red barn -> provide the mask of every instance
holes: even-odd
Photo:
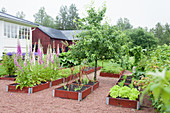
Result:
[[[68,30],[62,31],[55,29],[47,27],[41,26],[37,27],[32,33],[32,42],[33,46],[36,42],[36,46],[38,46],[38,41],[40,38],[40,41],[43,47],[43,50],[45,54],[47,53],[47,49],[49,44],[50,44],[52,48],[53,47],[53,43],[55,43],[55,51],[57,54],[57,45],[59,44],[60,52],[60,54],[62,49],[67,52],[68,51],[68,47],[66,47],[63,43],[62,45],[62,41],[65,42],[67,41],[69,45],[71,45],[73,40],[73,39],[76,40],[78,39],[74,38],[77,33],[79,33],[82,31],[78,30]]]

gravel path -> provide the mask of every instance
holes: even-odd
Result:
[[[13,81],[1,80],[0,81],[0,113],[74,113],[124,113],[131,113],[135,112],[140,113],[152,113],[155,111],[150,107],[142,107],[141,110],[130,109],[130,108],[117,107],[109,105],[106,105],[106,97],[108,93],[110,88],[115,84],[118,79],[97,76],[97,78],[100,83],[99,88],[97,88],[94,92],[89,95],[82,101],[73,100],[69,99],[63,99],[55,97],[52,96],[52,90],[59,86],[54,86],[48,89],[31,94],[20,93],[6,92],[6,85],[7,85],[14,82]],[[88,75],[88,76],[92,77],[94,73]],[[99,76],[100,71],[96,72]]]

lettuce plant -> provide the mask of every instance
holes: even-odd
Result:
[[[129,100],[134,100],[138,99],[138,97],[140,93],[136,88],[132,88],[125,86],[121,87],[121,86],[116,85],[112,87],[109,92],[110,92],[110,96],[113,98],[118,98],[116,97],[125,98],[129,98]]]

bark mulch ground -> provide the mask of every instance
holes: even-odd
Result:
[[[0,113],[51,113],[100,113],[131,113],[135,112],[140,113],[150,113],[154,112],[153,108],[150,107],[150,103],[145,99],[144,101],[144,105],[142,106],[141,110],[119,107],[108,105],[106,105],[106,97],[108,93],[110,88],[114,85],[118,79],[105,77],[101,77],[99,76],[100,70],[96,73],[98,74],[97,79],[100,83],[99,88],[97,88],[94,92],[87,96],[84,100],[79,102],[80,101],[75,100],[58,98],[52,96],[53,90],[55,88],[59,86],[54,86],[48,89],[31,94],[20,93],[6,92],[6,86],[9,84],[13,83],[13,81],[1,80],[0,81]],[[94,73],[88,75],[92,77]]]

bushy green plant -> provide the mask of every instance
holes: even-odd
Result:
[[[57,76],[62,77],[67,77],[71,75],[71,69],[69,68],[64,69],[58,70]],[[79,66],[75,66],[75,69],[73,71],[73,75],[74,75],[78,73],[79,73]]]
[[[16,72],[18,76],[16,77],[16,81],[14,82],[18,83],[17,87],[18,89],[19,85],[21,90],[24,87],[32,87],[35,85],[37,85],[43,82],[55,80],[59,77],[57,74],[58,69],[59,67],[58,62],[58,58],[59,54],[58,53],[56,58],[55,55],[55,53],[52,53],[52,50],[50,46],[48,47],[47,51],[47,55],[44,55],[43,52],[42,47],[39,40],[38,47],[38,57],[36,61],[35,58],[35,54],[34,56],[35,51],[35,47],[33,53],[31,48],[30,50],[29,48],[29,55],[28,52],[28,47],[27,49],[26,56],[24,62],[21,62],[22,60],[21,48],[18,44],[17,51],[17,55],[14,55],[14,63],[16,64],[17,70]]]
[[[5,54],[3,57],[3,59],[2,64],[5,69],[7,74],[10,76],[15,74],[16,68],[15,68],[13,56],[9,56]]]
[[[121,86],[116,85],[112,87],[109,92],[110,92],[110,96],[113,98],[118,98],[116,97],[125,98],[129,98],[129,100],[134,100],[138,99],[138,97],[140,93],[136,88],[132,88],[125,86],[121,87]]]
[[[2,65],[0,65],[0,76],[8,75],[7,74],[5,67]]]
[[[136,72],[131,75],[133,77],[138,80],[142,78],[140,77],[145,77],[145,72],[136,71]]]
[[[83,83],[84,84],[88,84],[89,83],[89,79],[87,78],[83,78],[82,84]]]
[[[63,52],[59,54],[60,62],[60,64],[64,67],[70,67],[75,66],[79,64],[79,62],[74,59],[76,58],[72,58],[71,53],[71,51],[67,51],[69,52]]]
[[[148,72],[147,75],[151,75],[151,77],[149,77],[150,82],[149,83],[146,87],[144,91],[142,92],[141,101],[143,98],[144,94],[148,93],[149,94],[153,94],[154,104],[157,103],[159,103],[161,107],[161,112],[170,112],[170,95],[169,97],[170,93],[170,72],[165,69],[161,72],[160,73],[157,69],[156,72]],[[163,107],[162,105],[163,103]]]
[[[101,72],[110,73],[112,73],[119,74],[123,69],[120,67],[121,66],[115,63],[109,63],[109,65],[104,66],[101,70]]]

